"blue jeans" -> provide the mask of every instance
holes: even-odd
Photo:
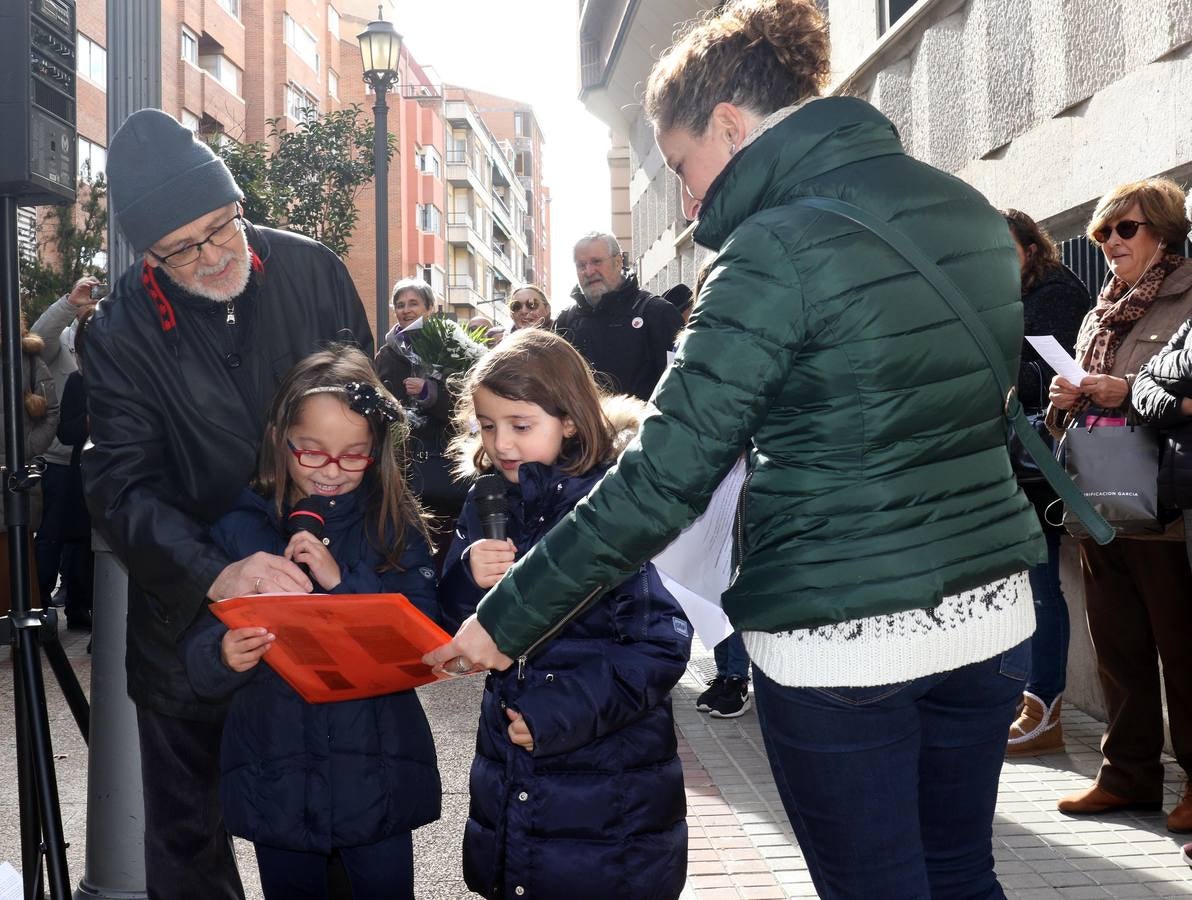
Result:
[[[349,883],[353,900],[413,900],[414,873],[411,832],[404,832],[370,845],[339,849],[339,854]],[[254,843],[263,894],[269,900],[327,900],[331,895],[328,879],[329,856],[321,853],[285,850]]]
[[[1044,528],[1048,554],[1047,562],[1031,568],[1028,573],[1032,591],[1036,622],[1036,630],[1031,640],[1031,651],[1029,675],[1025,689],[1037,695],[1047,708],[1065,690],[1070,627],[1068,610],[1060,582],[1060,532],[1052,528]]]
[[[778,685],[755,666],[755,694],[760,724],[777,787],[821,899],[848,899],[1005,898],[993,869],[992,824],[1007,735],[1030,661],[1027,642],[990,660],[900,684],[859,688],[791,688]]]
[[[748,678],[749,670],[749,658],[740,633],[735,631],[714,647],[714,654],[718,677]]]

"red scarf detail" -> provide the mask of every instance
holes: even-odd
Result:
[[[177,326],[177,319],[172,305],[157,281],[154,268],[147,261],[142,263],[142,283],[158,310],[160,324],[163,332],[168,333],[174,330]],[[253,248],[249,247],[251,269],[259,276],[264,273],[264,264]]]

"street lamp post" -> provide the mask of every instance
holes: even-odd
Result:
[[[398,69],[402,38],[391,23],[383,20],[382,8],[378,5],[378,18],[370,23],[357,37],[361,53],[364,80],[373,90],[375,97],[374,109],[375,122],[374,151],[376,260],[376,342],[379,347],[388,329],[388,237],[387,174],[388,164],[387,91],[398,84],[399,74]]]

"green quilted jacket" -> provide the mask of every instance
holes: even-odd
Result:
[[[1010,472],[999,392],[990,369],[965,328],[917,272],[872,234],[831,213],[792,208],[789,202],[804,195],[835,197],[868,210],[907,233],[962,289],[1002,349],[1008,381],[1013,384],[1022,336],[1019,272],[1011,238],[1002,218],[974,188],[904,154],[894,126],[871,106],[852,97],[813,100],[773,126],[735,156],[707,193],[695,239],[717,253],[673,366],[654,391],[658,410],[596,489],[522,559],[480,604],[479,619],[504,653],[515,657],[532,651],[583,605],[660,551],[705,508],[715,487],[743,452],[750,467],[738,504],[733,581],[721,600],[738,630],[780,631],[934,606],[945,596],[1024,569],[1046,558],[1036,515]]]

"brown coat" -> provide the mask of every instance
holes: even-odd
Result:
[[[1145,315],[1135,323],[1118,348],[1113,366],[1109,374],[1127,379],[1133,385],[1134,378],[1144,365],[1163,348],[1174,333],[1192,314],[1192,260],[1185,260],[1183,264],[1164,280],[1152,305]],[[1085,317],[1087,324],[1092,313]]]
[[[1166,278],[1147,313],[1137,321],[1118,347],[1114,363],[1109,374],[1127,379],[1133,389],[1134,379],[1145,364],[1163,348],[1175,332],[1192,314],[1192,259],[1186,261]],[[1184,537],[1183,518],[1178,518],[1171,522],[1162,534],[1129,536],[1136,539],[1157,539],[1182,541]],[[1140,417],[1131,402],[1129,410],[1132,419]],[[1083,338],[1085,325],[1090,325],[1091,311],[1086,317],[1081,333]]]

